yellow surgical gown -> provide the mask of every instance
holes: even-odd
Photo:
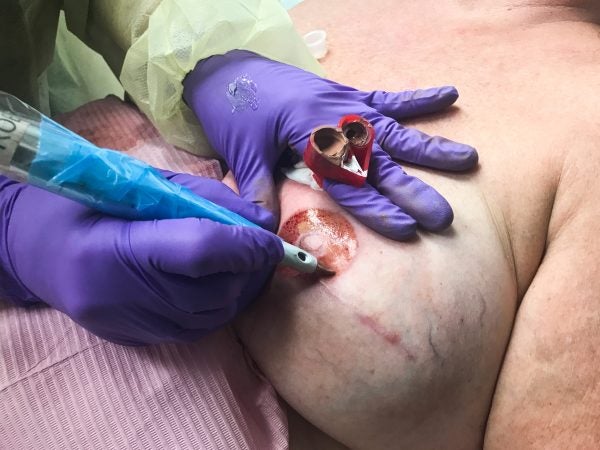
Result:
[[[104,58],[130,97],[152,121],[161,133],[170,143],[198,154],[211,155],[202,132],[193,114],[182,101],[182,80],[199,60],[234,49],[246,49],[270,58],[321,74],[321,68],[311,55],[294,29],[287,13],[277,0],[1,0],[0,5],[0,89],[12,93],[30,104],[43,109],[47,96],[41,80],[48,80],[47,69],[52,60],[60,10],[64,11],[68,28],[75,35]],[[68,50],[67,56],[77,55],[80,70],[92,70],[97,66],[76,50]],[[110,87],[110,80],[98,74],[98,83],[105,83]],[[71,73],[76,71],[71,57]],[[61,92],[59,85],[56,92]]]

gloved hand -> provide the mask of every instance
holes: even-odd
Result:
[[[2,235],[0,246],[0,292],[19,304],[43,302],[63,312],[96,335],[120,344],[136,344],[193,340],[228,322],[258,294],[277,263],[284,257],[280,239],[261,229],[222,225],[209,220],[197,218],[132,222],[100,214],[80,204],[36,188],[0,177],[0,231]],[[182,174],[167,173],[169,178],[216,203],[220,204],[257,223],[264,224],[271,219],[271,215],[257,206],[243,200],[219,181]]]
[[[443,197],[431,187],[404,172],[390,157],[433,168],[452,171],[461,171],[474,167],[478,160],[477,151],[471,147],[439,137],[430,137],[416,130],[402,127],[397,120],[442,110],[455,102],[459,94],[454,87],[443,87],[411,92],[387,93],[382,91],[364,92],[338,84],[297,68],[267,59],[250,52],[237,50],[201,61],[184,81],[184,98],[197,116],[211,145],[226,161],[234,175],[243,198],[264,206],[278,215],[278,205],[273,184],[273,169],[287,146],[302,154],[312,130],[320,125],[336,125],[342,116],[349,114],[361,115],[373,124],[376,135],[367,184],[360,188],[326,180],[323,188],[333,199],[369,227],[393,239],[407,239],[415,234],[417,221],[426,230],[437,231],[448,227],[453,219],[452,209]]]

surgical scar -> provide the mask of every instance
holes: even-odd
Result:
[[[341,214],[322,209],[309,209],[298,212],[283,223],[279,232],[279,236],[286,241],[303,249],[312,254],[325,266],[334,270],[338,273],[349,266],[356,253],[358,245],[353,227]]]
[[[355,313],[357,318],[360,323],[368,328],[383,339],[384,341],[393,346],[398,346],[405,354],[410,361],[416,361],[416,356],[406,348],[402,341],[400,333],[398,332],[387,329],[376,317],[360,313]]]

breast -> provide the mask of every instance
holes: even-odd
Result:
[[[305,2],[295,10],[298,18],[304,10],[308,17],[319,18],[317,26],[327,28],[333,50],[324,63],[331,79],[365,90],[382,89],[393,91],[410,87],[455,84],[461,93],[457,109],[407,124],[434,135],[440,135],[476,146],[480,154],[480,169],[469,174],[447,175],[406,166],[406,171],[439,189],[454,208],[455,220],[451,229],[439,235],[420,232],[418,240],[405,243],[392,242],[369,231],[336,207],[326,196],[288,182],[281,187],[282,222],[315,207],[345,218],[351,225],[358,244],[350,261],[334,278],[317,281],[278,272],[262,297],[237,324],[240,335],[254,358],[286,401],[320,429],[350,447],[367,449],[412,448],[480,448],[494,387],[511,330],[518,297],[524,293],[540,262],[552,205],[553,184],[561,158],[559,147],[569,148],[558,127],[540,126],[554,110],[555,95],[539,87],[540,80],[527,74],[539,72],[540,61],[553,51],[541,45],[549,36],[533,41],[528,29],[504,41],[505,34],[457,26],[456,17],[446,22],[437,9],[420,3],[385,0],[366,12],[352,28],[344,27],[338,11],[360,8],[361,2],[332,0],[326,9],[318,1]],[[305,237],[309,244],[319,241],[314,235]],[[353,64],[359,54],[361,64]],[[527,114],[535,104],[535,113]]]
[[[480,442],[496,379],[509,335],[516,304],[516,286],[513,268],[494,219],[493,208],[471,180],[445,180],[440,177],[435,184],[455,207],[455,224],[443,234],[421,233],[416,241],[401,243],[383,238],[357,222],[331,202],[325,194],[291,182],[284,182],[280,189],[282,235],[333,264],[338,272],[335,277],[316,279],[279,270],[262,297],[239,321],[238,330],[253,357],[287,402],[315,425],[342,442],[355,448],[396,448],[402,442],[412,448],[446,446],[451,438],[476,445]],[[307,219],[309,214],[320,215],[322,221]],[[336,242],[335,232],[342,235],[341,242]],[[445,436],[444,442],[434,442],[440,436]]]

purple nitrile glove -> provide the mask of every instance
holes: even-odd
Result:
[[[323,187],[334,200],[368,226],[392,239],[407,239],[415,234],[417,221],[426,230],[438,231],[448,227],[453,219],[452,209],[442,196],[422,181],[405,173],[390,157],[440,170],[459,171],[470,169],[477,164],[478,156],[474,148],[439,137],[430,137],[416,130],[402,127],[397,120],[443,110],[455,102],[459,95],[453,86],[396,93],[379,91],[365,92],[341,85],[294,67],[270,60],[250,52],[235,50],[224,55],[214,56],[200,62],[184,81],[184,97],[197,116],[211,145],[226,161],[234,175],[242,196],[248,200],[264,206],[278,215],[278,205],[273,184],[273,170],[283,151],[289,147],[302,154],[313,129],[320,125],[336,125],[342,116],[349,114],[361,115],[373,124],[376,135],[367,184],[361,188],[326,180]]]
[[[223,225],[206,219],[191,218],[133,222],[100,214],[80,204],[36,188],[0,177],[0,231],[2,235],[0,246],[0,295],[22,305],[41,301],[63,312],[91,332],[108,340],[123,344],[139,344],[193,340],[227,323],[257,295],[277,264],[283,257],[282,243],[276,236],[262,229]],[[189,188],[196,193],[264,226],[273,217],[261,208],[240,198],[219,181],[189,175],[163,172],[173,181]]]

